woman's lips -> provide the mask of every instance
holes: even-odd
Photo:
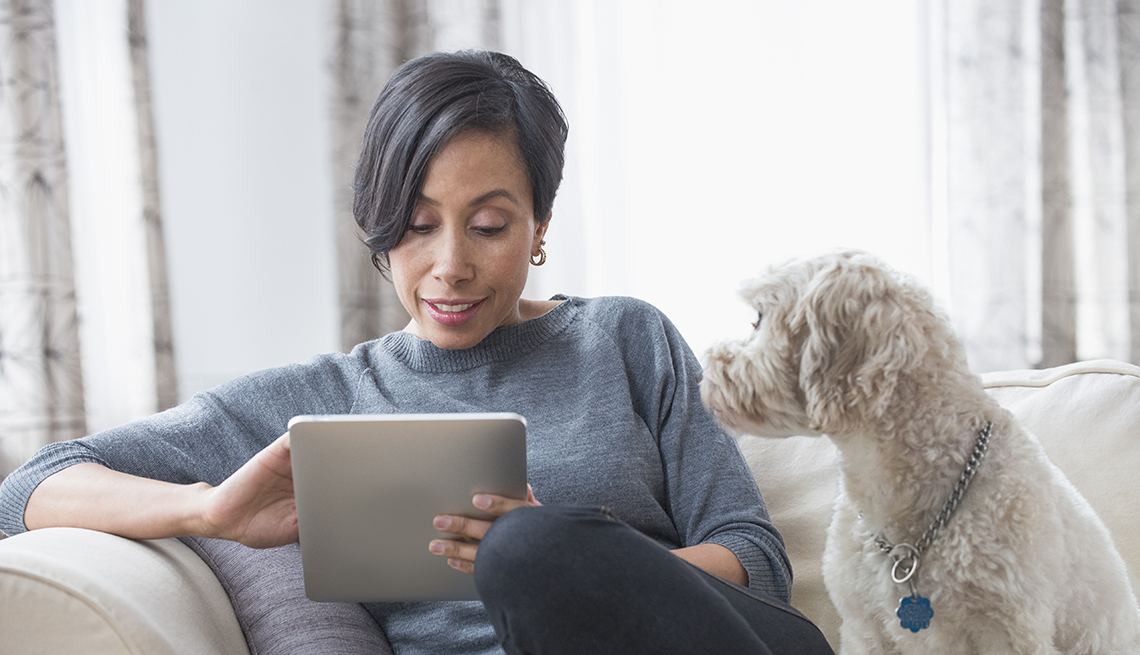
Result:
[[[444,300],[425,300],[424,303],[430,316],[437,322],[445,326],[455,326],[463,324],[472,318],[478,311],[482,304],[483,300],[471,302]]]

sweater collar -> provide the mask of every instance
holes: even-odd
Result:
[[[429,341],[402,331],[390,333],[374,343],[387,354],[413,370],[432,373],[458,372],[517,357],[532,351],[567,327],[577,314],[581,299],[558,294],[550,299],[563,301],[542,316],[515,324],[495,329],[482,341],[471,348],[456,350],[439,348]]]

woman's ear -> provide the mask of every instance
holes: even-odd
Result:
[[[531,253],[532,257],[539,257],[539,250],[545,242],[544,238],[551,219],[554,213],[550,212],[545,221],[540,222],[536,222],[535,230],[533,235]]]

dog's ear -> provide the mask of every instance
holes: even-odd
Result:
[[[853,258],[842,258],[817,272],[800,297],[790,323],[801,337],[800,384],[806,398],[806,410],[814,429],[829,434],[838,434],[881,419],[894,399],[901,375],[918,365],[928,350],[924,329],[930,312],[918,287],[902,283],[896,274],[875,263]]]

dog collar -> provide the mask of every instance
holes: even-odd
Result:
[[[954,513],[974,476],[987,450],[992,431],[992,422],[987,422],[979,432],[974,448],[964,470],[959,477],[944,507],[927,530],[915,545],[904,543],[893,545],[881,534],[875,537],[875,542],[881,551],[890,556],[894,563],[891,570],[891,580],[897,584],[909,583],[910,595],[901,599],[897,614],[903,627],[915,632],[928,627],[933,614],[929,599],[920,596],[917,592],[915,578],[922,556],[945,527]]]

